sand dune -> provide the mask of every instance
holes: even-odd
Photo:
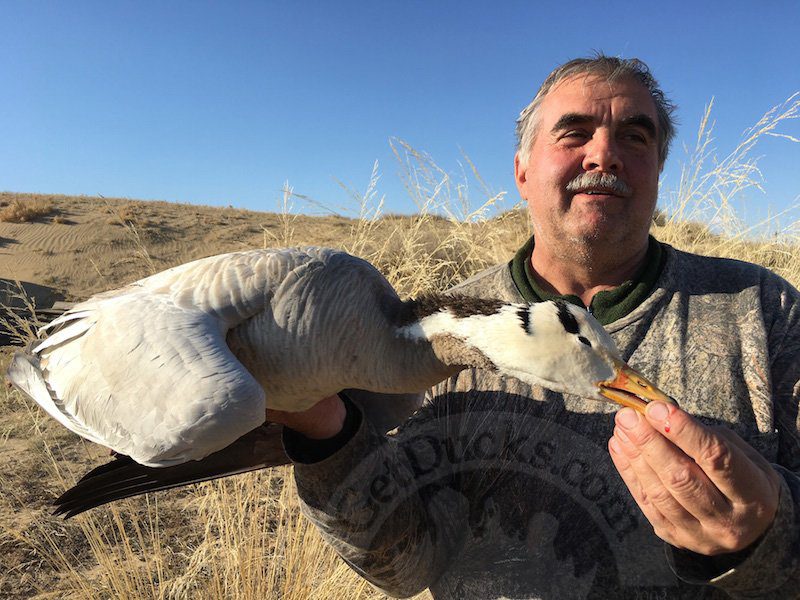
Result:
[[[14,199],[31,200],[51,197],[53,213],[29,223],[0,222],[0,277],[28,281],[61,289],[69,299],[77,300],[102,290],[112,288],[161,269],[204,256],[230,251],[267,245],[283,245],[281,217],[277,214],[160,202],[146,202],[101,198],[28,195],[0,193],[0,204]],[[303,217],[292,218],[294,227],[304,230],[302,243],[329,245],[338,243],[350,226],[348,220],[340,217]]]

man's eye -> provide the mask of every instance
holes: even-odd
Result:
[[[647,138],[643,134],[634,132],[632,133],[628,133],[623,136],[625,139],[639,143],[647,143]]]
[[[586,132],[579,130],[571,130],[566,132],[561,136],[564,138],[579,138],[581,139],[587,137]]]

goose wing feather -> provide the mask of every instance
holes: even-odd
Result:
[[[274,282],[313,258],[302,252],[266,252],[261,251],[216,256],[168,270],[116,291],[100,294],[80,304],[48,326],[49,336],[31,347],[9,378],[70,430],[149,466],[165,466],[202,458],[221,449],[264,422],[266,405],[263,389],[231,351],[225,341],[227,331],[263,310],[270,300]]]
[[[68,413],[63,410],[58,399],[53,395],[46,382],[40,369],[38,357],[33,354],[18,352],[13,357],[7,372],[10,381],[19,389],[39,404],[48,414],[70,430],[87,439],[96,443],[102,443],[94,434]]]

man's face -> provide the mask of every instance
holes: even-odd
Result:
[[[635,80],[623,79],[610,84],[600,77],[580,75],[567,79],[552,89],[541,104],[536,135],[526,161],[515,158],[515,176],[520,195],[527,201],[533,222],[537,248],[544,243],[551,253],[562,255],[566,252],[581,253],[587,258],[619,252],[638,252],[645,244],[657,198],[659,165],[658,161],[657,118],[655,105],[647,89]],[[605,184],[587,184],[587,178],[568,189],[568,184],[582,174],[606,175]],[[623,184],[617,190],[609,190],[608,174],[616,176]]]

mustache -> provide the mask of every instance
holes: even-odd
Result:
[[[567,191],[574,192],[578,192],[589,189],[601,190],[606,191],[619,196],[629,196],[632,192],[631,187],[616,175],[612,173],[604,173],[588,172],[586,173],[581,173],[568,183],[566,187]]]

